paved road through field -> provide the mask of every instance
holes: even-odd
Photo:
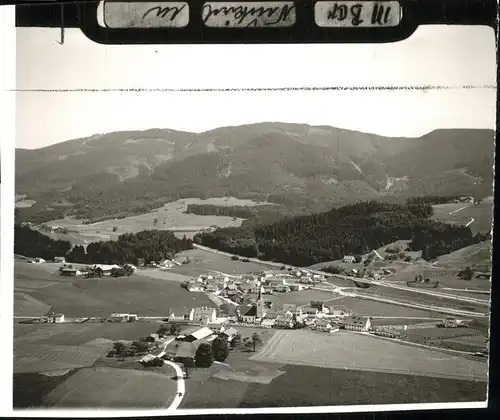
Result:
[[[176,364],[172,362],[168,361],[164,361],[164,363],[172,367],[176,372],[177,388],[177,392],[173,401],[167,411],[175,411],[180,405],[184,397],[185,393],[185,384],[184,375],[182,369]]]

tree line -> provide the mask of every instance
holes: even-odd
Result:
[[[195,242],[205,246],[246,257],[279,262],[300,266],[308,266],[317,263],[340,259],[345,255],[363,254],[398,240],[411,239],[410,249],[415,250],[424,250],[424,258],[431,259],[486,239],[488,234],[473,235],[470,228],[437,222],[429,219],[433,214],[432,206],[427,203],[402,205],[372,201],[367,201],[345,206],[322,213],[285,219],[272,224],[218,229],[212,232],[202,232],[194,237]]]
[[[87,264],[120,264],[127,263],[138,264],[139,260],[143,259],[145,263],[162,260],[166,258],[173,258],[177,252],[192,249],[192,240],[185,237],[178,239],[172,232],[163,230],[147,230],[135,233],[128,233],[120,235],[116,240],[89,243],[86,250],[81,244],[73,247],[69,241],[55,240],[29,227],[15,224],[15,236],[14,253],[33,258],[40,257],[50,261],[57,257],[65,257],[68,262]]]
[[[411,197],[407,199],[407,204],[429,204],[433,205],[444,204],[450,203],[461,198],[462,197],[458,195],[446,196],[428,195],[430,196],[421,196]]]
[[[90,243],[86,249],[82,246],[75,246],[67,255],[67,260],[76,263],[111,264],[118,264],[127,263],[138,264],[139,260],[143,260],[147,264],[153,261],[159,261],[169,258],[173,258],[175,254],[185,250],[192,249],[192,240],[185,237],[181,239],[177,238],[172,232],[164,230],[147,230],[135,233],[128,233],[120,235],[116,240],[103,241]]]

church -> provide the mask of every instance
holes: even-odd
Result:
[[[265,315],[265,309],[263,300],[262,295],[262,290],[259,290],[258,298],[255,304],[250,307],[247,311],[242,313],[238,313],[238,317],[241,322],[252,324],[259,323]]]

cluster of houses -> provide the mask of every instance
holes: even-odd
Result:
[[[236,313],[236,321],[246,324],[257,324],[263,327],[272,328],[285,328],[287,329],[308,327],[314,330],[326,332],[333,332],[343,329],[357,331],[369,331],[371,328],[371,321],[369,317],[359,316],[355,316],[351,310],[342,305],[332,306],[327,306],[321,301],[311,301],[309,305],[303,306],[295,304],[283,304],[282,309],[270,309],[264,304],[261,294],[255,304],[251,305],[243,310],[239,307]]]
[[[222,274],[209,274],[201,275],[196,278],[192,278],[182,285],[190,292],[209,292],[228,299],[238,304],[242,304],[246,297],[259,294],[270,295],[277,293],[284,293],[309,289],[313,284],[323,281],[324,277],[318,274],[314,274],[299,270],[289,273],[275,273],[272,271],[265,271],[253,274],[247,274],[239,276],[230,276]]]
[[[63,263],[59,270],[60,275],[65,276],[84,276],[91,272],[95,273],[100,276],[111,276],[114,270],[119,270],[125,268],[129,268],[133,271],[137,271],[137,267],[131,264],[126,264],[122,266],[114,264],[110,265],[102,264],[96,264],[82,268],[77,268],[70,264]]]

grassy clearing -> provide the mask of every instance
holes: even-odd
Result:
[[[52,275],[41,267],[37,271],[38,266],[20,263],[15,263],[16,280],[19,276],[37,276],[32,278],[44,281],[58,279],[57,284],[50,287],[36,289],[29,293],[30,296],[47,305],[57,312],[63,313],[67,317],[108,316],[113,312],[121,312],[136,313],[142,316],[167,316],[171,309],[178,309],[185,306],[190,307],[202,305],[214,306],[204,293],[189,293],[177,282],[137,275],[124,278],[78,279]],[[20,307],[15,305],[15,315],[20,316]],[[24,316],[35,316],[35,315],[24,312]],[[33,269],[39,274],[34,275]],[[31,269],[27,272],[25,271],[27,267]]]
[[[237,275],[252,272],[265,270],[269,269],[269,266],[253,262],[234,261],[229,257],[215,253],[198,249],[194,249],[192,250],[184,251],[176,255],[181,259],[187,257],[192,261],[190,263],[172,268],[171,272],[181,274],[188,276],[197,276],[201,274],[206,274],[211,271],[218,271],[228,274]]]
[[[466,225],[473,217],[476,220],[470,226],[473,233],[490,231],[492,226],[493,204],[491,199],[485,199],[480,205],[476,206],[463,203],[454,203],[438,205],[434,206],[434,215],[432,219],[446,223]],[[463,210],[459,210],[466,206]]]
[[[53,221],[47,224],[51,226],[60,226],[69,229],[69,235],[54,234],[62,239],[69,240],[73,243],[88,241],[116,239],[118,235],[125,233],[132,233],[149,229],[167,229],[191,236],[198,231],[214,226],[235,227],[241,226],[243,219],[236,219],[224,216],[203,216],[191,214],[185,214],[188,204],[207,204],[233,206],[254,206],[259,204],[250,200],[241,200],[234,198],[216,198],[205,200],[189,198],[168,203],[163,207],[147,213],[120,219],[111,219],[91,224],[83,224],[78,220],[68,218]]]
[[[154,372],[105,368],[93,368],[80,370],[48,394],[45,400],[46,406],[61,408],[139,408],[167,408],[171,403],[175,395],[177,387],[176,381],[172,379],[173,373],[169,371],[162,374]]]
[[[294,330],[277,332],[258,354],[251,358],[259,361],[333,368],[348,368],[358,370],[452,378],[454,379],[487,380],[487,364],[480,361],[473,361],[427,349],[409,346],[403,346],[395,342],[375,338],[370,336],[341,331],[333,334],[328,334]]]

